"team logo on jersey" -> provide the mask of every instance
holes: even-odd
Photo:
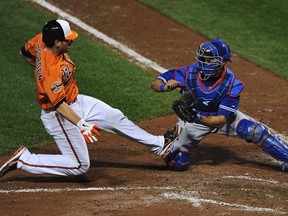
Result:
[[[59,93],[63,87],[63,83],[58,81],[56,81],[52,84],[51,88],[51,91],[54,93]]]
[[[72,74],[72,69],[70,68],[69,67],[68,63],[66,62],[65,66],[66,67],[61,69],[62,75],[63,85],[65,86],[69,81],[73,73]]]
[[[210,101],[203,101],[202,103],[206,105],[207,107],[209,105]]]

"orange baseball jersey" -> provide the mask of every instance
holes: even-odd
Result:
[[[46,110],[54,110],[54,106],[60,102],[64,100],[69,104],[74,101],[77,96],[79,91],[76,82],[76,77],[75,79],[74,74],[76,67],[69,57],[67,53],[57,56],[53,55],[46,47],[42,40],[42,32],[33,38],[28,41],[25,45],[25,50],[30,52],[36,59],[35,75],[35,79],[37,87],[37,99],[41,107]]]

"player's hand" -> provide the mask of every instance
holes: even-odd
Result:
[[[102,136],[101,135],[98,130],[101,130],[101,128],[95,125],[88,123],[83,119],[81,119],[77,124],[77,126],[80,130],[87,144],[89,144],[93,143],[97,141],[96,135],[98,136]]]
[[[164,91],[171,91],[175,89],[180,86],[180,82],[179,82],[175,80],[168,80],[168,81],[164,89],[166,90]]]

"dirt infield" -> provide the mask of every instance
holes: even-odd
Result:
[[[91,168],[85,176],[67,178],[43,175],[34,175],[18,170],[0,179],[1,208],[0,215],[42,215],[124,215],[128,216],[141,215],[231,215],[235,216],[250,215],[288,215],[287,172],[281,172],[281,165],[253,145],[240,140],[221,136],[209,135],[192,154],[192,165],[187,172],[174,172],[167,169],[163,161],[151,153],[143,146],[112,134],[103,133],[97,145],[90,145]],[[128,46],[144,56],[158,63],[165,68],[180,66],[194,61],[194,53],[199,44],[207,39],[157,13],[149,8],[131,0],[83,0],[79,1],[75,0],[66,1],[48,0],[52,3],[111,37]],[[288,134],[287,124],[288,114],[288,87],[287,82],[257,66],[242,59],[237,55],[233,53],[233,63],[229,66],[245,84],[240,109],[284,135]],[[156,134],[161,134],[174,125],[177,119],[175,114],[141,122],[137,124],[150,132]],[[57,153],[56,147],[52,146],[45,149],[33,149],[37,153]],[[4,162],[9,157],[0,157],[0,163]]]

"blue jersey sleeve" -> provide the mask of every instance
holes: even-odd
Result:
[[[175,80],[179,82],[180,82],[180,86],[184,87],[186,84],[187,74],[189,70],[189,66],[183,66],[185,67],[176,68],[169,70],[160,75],[157,79],[159,79],[163,80],[164,83],[167,83],[169,79],[170,80]]]
[[[228,95],[224,97],[224,98],[221,102],[218,111],[218,115],[222,115],[228,118],[234,116],[234,115],[238,109],[238,108],[240,101],[240,96],[236,97],[232,97],[229,95]]]
[[[169,70],[161,74],[157,77],[157,79],[161,79],[164,83],[167,83],[168,80],[174,79],[174,75],[176,68]]]

